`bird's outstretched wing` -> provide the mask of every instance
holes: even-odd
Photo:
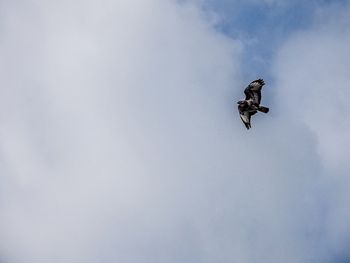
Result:
[[[255,104],[259,105],[261,100],[261,90],[263,86],[265,84],[263,80],[264,79],[258,79],[251,82],[244,91],[244,92],[246,96],[246,100],[252,99],[253,100]]]
[[[251,122],[250,124],[251,117],[251,113],[248,111],[242,111],[244,112],[240,112],[240,117],[242,121],[248,130],[249,129],[251,128]]]

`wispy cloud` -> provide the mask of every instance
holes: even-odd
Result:
[[[320,220],[324,220],[324,233],[328,243],[328,248],[332,254],[342,259],[350,256],[348,252],[348,241],[350,237],[349,226],[350,216],[347,203],[350,184],[349,171],[349,157],[350,141],[348,137],[350,130],[350,123],[348,118],[347,99],[350,95],[346,84],[350,68],[348,47],[350,43],[349,18],[349,6],[342,10],[338,8],[334,9],[321,10],[314,29],[296,34],[287,43],[279,53],[276,65],[274,69],[276,73],[279,96],[289,98],[282,102],[290,117],[303,121],[314,134],[317,140],[317,149],[324,171],[322,179],[326,189],[322,199],[325,205],[325,213]],[[324,20],[328,22],[322,24]],[[326,14],[331,17],[323,16]]]

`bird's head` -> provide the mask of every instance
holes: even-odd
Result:
[[[244,99],[243,101],[238,101],[237,104],[243,106],[247,103]]]

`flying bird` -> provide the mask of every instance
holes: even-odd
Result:
[[[246,87],[244,91],[245,95],[245,100],[239,101],[237,102],[238,106],[238,110],[242,121],[248,130],[249,129],[251,128],[251,116],[255,114],[259,111],[265,113],[269,112],[269,108],[262,106],[260,106],[261,98],[261,92],[262,88],[265,84],[263,79],[258,79],[253,81]]]

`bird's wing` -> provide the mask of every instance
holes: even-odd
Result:
[[[246,100],[252,99],[254,102],[255,103],[259,105],[261,100],[261,92],[262,88],[265,83],[264,83],[263,79],[258,79],[251,82],[244,91],[244,92],[246,96]]]
[[[247,129],[251,128],[251,126],[250,122],[251,116],[250,112],[246,111],[242,112],[240,112],[240,117],[242,121],[246,127]]]

